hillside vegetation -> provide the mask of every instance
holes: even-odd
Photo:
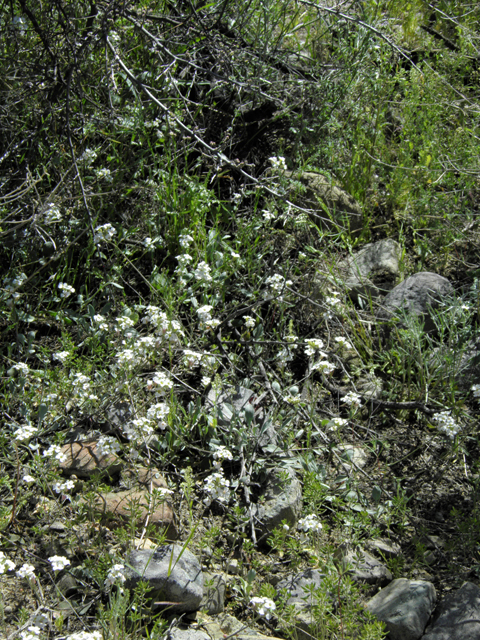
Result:
[[[215,571],[231,566],[226,610],[269,636],[298,638],[292,611],[278,596],[273,578],[311,566],[327,576],[314,608],[315,638],[383,638],[383,626],[364,612],[365,590],[337,556],[344,543],[359,547],[378,537],[398,544],[402,552],[382,559],[393,576],[431,580],[440,596],[468,580],[480,584],[479,438],[478,434],[480,283],[480,5],[456,0],[333,0],[214,0],[208,3],[160,0],[8,0],[0,5],[0,199],[2,428],[0,432],[0,633],[8,639],[43,640],[84,632],[83,638],[163,638],[173,619],[167,608],[153,608],[142,588],[124,590],[113,567],[124,564],[129,551],[147,543],[156,546],[173,536]],[[400,249],[396,286],[418,272],[432,272],[449,280],[453,292],[429,312],[431,328],[408,310],[393,319],[379,315],[380,298],[349,295],[341,266],[368,243],[395,239]],[[94,505],[128,486],[125,473],[148,467],[166,480],[153,498],[172,514],[168,529],[151,522],[134,503],[126,520],[104,523]],[[287,488],[293,476],[302,482],[302,518],[265,530],[258,516],[270,472]],[[101,454],[119,456],[122,472],[70,474],[62,445],[93,440]],[[347,214],[312,194],[312,179],[341,195],[351,208]],[[276,600],[273,618],[255,606],[255,596]],[[75,580],[70,588],[59,586],[65,575]],[[234,391],[245,401],[233,404]]]

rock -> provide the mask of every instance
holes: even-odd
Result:
[[[208,635],[211,640],[223,640],[227,637],[237,640],[279,640],[272,636],[266,636],[258,632],[254,629],[241,622],[231,615],[225,614],[220,615],[213,618],[203,613],[199,614],[199,622]]]
[[[363,221],[362,209],[355,199],[345,191],[334,184],[332,180],[320,174],[311,172],[303,172],[300,176],[286,171],[286,176],[302,183],[305,189],[289,195],[294,204],[310,210],[309,214],[314,223],[321,227],[329,229],[337,226],[349,228],[352,233],[362,229]]]
[[[212,388],[208,394],[207,402],[212,407],[216,407],[218,412],[218,424],[221,426],[229,426],[234,416],[241,416],[245,407],[249,402],[250,398],[254,395],[254,391],[244,387],[238,386],[234,389],[219,391]]]
[[[58,580],[56,583],[56,587],[66,598],[70,597],[75,594],[79,591],[79,586],[77,581],[74,576],[69,573],[64,573]]]
[[[349,544],[344,544],[339,547],[334,555],[336,561],[345,567],[349,566],[352,579],[359,582],[364,582],[368,584],[375,584],[383,586],[392,580],[392,574],[382,563],[365,551],[359,548],[352,548]]]
[[[446,596],[437,608],[434,614],[434,620],[421,640],[478,640],[480,636],[480,588],[471,582],[466,582],[456,591]]]
[[[396,543],[389,540],[381,539],[376,539],[367,542],[366,545],[369,550],[380,554],[385,557],[390,557],[388,558],[397,557],[401,552],[401,547]]]
[[[229,574],[233,575],[237,575],[240,571],[239,563],[237,559],[231,559],[227,564],[227,565],[226,569]]]
[[[380,620],[386,624],[391,640],[418,640],[423,634],[436,602],[436,592],[434,586],[429,582],[401,578],[395,580],[379,592],[367,603],[366,608]]]
[[[262,493],[261,502],[252,506],[252,511],[256,524],[257,533],[259,540],[264,542],[277,526],[285,520],[289,526],[295,527],[302,511],[302,495],[301,482],[297,479],[294,470],[277,468],[268,471],[265,489]],[[288,477],[286,481],[281,478],[286,471]]]
[[[89,478],[95,473],[112,476],[116,475],[121,471],[123,461],[114,454],[103,454],[98,450],[96,439],[83,442],[75,442],[63,445],[61,448],[63,453],[67,458],[65,461],[60,463],[60,469],[67,475],[76,474],[78,477]]]
[[[209,574],[205,573],[204,594],[200,607],[200,609],[210,615],[218,614],[224,612],[224,607],[226,592],[226,582],[224,578],[221,574]]]
[[[131,404],[126,402],[118,402],[111,406],[108,410],[106,414],[106,418],[109,423],[111,427],[115,427],[121,430],[123,426],[135,418],[135,413]]]
[[[360,298],[367,304],[370,298],[375,299],[386,294],[393,289],[396,280],[399,274],[399,264],[402,253],[402,247],[392,239],[386,239],[365,245],[362,249],[338,265],[341,280],[350,297],[354,302],[358,303]]]
[[[103,493],[95,497],[95,503],[93,507],[96,517],[100,518],[103,523],[109,526],[122,524],[132,518],[132,513],[136,514],[136,531],[141,530],[145,524],[147,516],[149,523],[160,529],[166,529],[167,539],[174,540],[177,536],[174,513],[171,507],[165,502],[154,497],[146,490],[128,490],[124,491]],[[81,503],[87,503],[82,498]]]
[[[198,559],[188,550],[179,545],[162,545],[154,551],[150,550],[137,550],[130,553],[125,564],[126,588],[133,590],[140,580],[148,583],[151,589],[149,596],[153,598],[153,604],[163,603],[172,612],[178,613],[194,611],[199,609],[203,596],[204,578]]]
[[[313,603],[309,601],[312,585],[317,589],[321,586],[323,577],[321,573],[315,569],[309,569],[299,574],[294,574],[290,575],[278,582],[276,587],[277,591],[286,590],[289,595],[287,602],[288,605],[293,605],[298,608],[303,609],[310,609]]]
[[[346,446],[340,446],[338,449],[339,455],[340,453],[342,459],[347,463],[352,463],[362,470],[365,467],[368,460],[368,455],[362,447],[353,445],[348,445]]]
[[[209,635],[200,629],[196,629],[190,628],[182,629],[175,627],[168,631],[167,640],[211,640]]]
[[[377,313],[377,319],[385,321],[392,319],[400,311],[416,315],[424,324],[425,331],[435,331],[435,325],[430,312],[431,308],[438,307],[439,302],[444,298],[452,295],[454,291],[452,286],[448,280],[434,273],[426,272],[421,272],[411,276],[392,290],[382,301],[381,308]]]

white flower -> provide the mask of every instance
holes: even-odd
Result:
[[[35,435],[38,430],[37,428],[29,424],[21,427],[16,430],[13,435],[14,439],[18,441],[23,441],[28,440]]]
[[[344,396],[341,400],[343,402],[351,406],[359,407],[362,406],[361,402],[361,398],[359,394],[352,392],[350,392]]]
[[[144,241],[143,239],[143,245],[146,247],[144,248],[150,249],[154,247],[154,244],[151,237],[145,237]]]
[[[164,403],[158,403],[151,406],[147,411],[147,418],[158,423],[159,428],[163,430],[167,427],[166,419],[170,411],[170,409],[168,405]]]
[[[35,580],[36,576],[35,575],[35,569],[32,565],[25,563],[20,568],[17,572],[16,571],[18,577],[22,578],[26,578],[30,580]]]
[[[82,631],[70,635],[66,637],[66,640],[102,640],[103,636],[100,631],[96,631],[90,632]]]
[[[0,551],[0,575],[1,575],[7,571],[13,571],[15,568],[15,563],[6,557],[2,551]]]
[[[324,342],[320,339],[307,339],[306,341],[305,354],[308,356],[314,356],[316,352],[316,351],[320,351],[324,346]]]
[[[16,363],[13,367],[14,370],[18,372],[21,376],[25,377],[28,375],[29,371],[29,367],[27,364],[23,363]]]
[[[262,213],[263,217],[265,221],[269,221],[275,218],[275,214],[273,213],[268,210],[263,210]]]
[[[95,172],[97,179],[103,179],[107,182],[112,182],[113,180],[110,169],[106,168],[100,168],[102,169],[97,169]]]
[[[88,165],[92,164],[97,157],[97,151],[87,148],[80,157],[79,160],[83,161],[86,165]]]
[[[117,233],[116,229],[109,223],[104,225],[98,226],[95,230],[94,240],[95,244],[99,244],[102,242],[107,242],[111,240]]]
[[[202,281],[207,282],[212,281],[211,270],[210,266],[204,261],[198,262],[198,264],[194,272],[195,278]]]
[[[233,460],[233,456],[231,451],[225,447],[226,446],[221,445],[214,451],[213,455],[214,461],[214,465],[216,468],[220,468],[223,461],[228,459],[229,461]]]
[[[322,525],[318,518],[315,514],[311,514],[298,521],[298,530],[306,532],[311,531],[318,534],[322,529]]]
[[[206,501],[208,504],[212,500],[217,500],[226,503],[230,501],[230,482],[224,477],[222,472],[214,473],[207,477],[204,481],[205,482],[204,491],[208,493],[209,497]]]
[[[290,528],[288,524],[284,524],[283,526],[283,530],[287,532],[291,529]]]
[[[186,249],[187,248],[188,248],[193,241],[193,237],[187,234],[181,234],[179,237],[179,242],[182,248]]]
[[[150,436],[154,433],[154,428],[152,424],[152,421],[147,418],[140,418],[132,420],[130,424],[123,427],[123,430],[126,436],[129,440],[140,441],[144,441]]]
[[[457,423],[455,421],[450,414],[450,411],[444,411],[434,415],[432,419],[437,425],[438,429],[443,432],[449,437],[453,439],[458,433],[462,427]]]
[[[63,364],[68,358],[70,356],[70,352],[66,351],[62,351],[60,352],[55,352],[53,355],[54,360],[58,360],[59,361]]]
[[[210,320],[211,320],[211,317],[210,313],[213,308],[213,306],[209,305],[205,305],[203,306],[198,308],[197,311],[197,315],[198,315],[201,322],[205,323]]]
[[[75,289],[71,286],[66,283],[62,282],[61,281],[58,285],[58,289],[60,290],[60,297],[62,298],[66,298],[75,293]]]
[[[188,254],[181,254],[176,256],[176,258],[179,264],[178,265],[177,270],[181,272],[185,271],[188,266],[193,260],[192,256]]]
[[[340,346],[345,348],[346,349],[351,349],[353,348],[350,342],[347,341],[347,339],[341,336],[337,337],[335,337],[335,340]]]
[[[97,314],[93,316],[93,322],[97,325],[100,330],[104,331],[108,331],[109,327],[105,317],[103,315]]]
[[[287,166],[285,160],[285,158],[281,156],[275,157],[277,156],[274,156],[269,158],[269,162],[270,161],[272,165],[272,169],[277,172],[283,172],[287,170]]]
[[[327,375],[333,372],[335,368],[335,366],[331,363],[325,360],[326,361],[320,361],[316,363],[312,366],[312,371],[318,370],[322,373],[326,374]]]
[[[23,480],[25,483],[30,484],[37,481],[36,480],[33,476],[27,474],[23,476]]]
[[[183,352],[184,356],[184,366],[189,369],[197,367],[201,364],[202,357],[202,353],[195,352],[189,349],[185,349]]]
[[[334,417],[328,424],[329,428],[332,430],[338,429],[343,427],[347,425],[348,424],[348,420],[338,417]]]
[[[126,580],[126,576],[124,574],[125,566],[121,564],[114,564],[109,571],[106,579],[104,584],[106,588],[110,588],[115,583],[119,584],[124,584]]]
[[[102,455],[114,455],[118,453],[121,449],[119,442],[112,436],[107,436],[103,435],[98,439],[97,446],[98,451]]]
[[[131,328],[135,326],[135,321],[131,318],[128,316],[120,316],[116,318],[116,322],[118,326],[121,331],[124,331]]]
[[[282,275],[278,274],[274,274],[274,275],[267,278],[265,282],[269,286],[272,291],[274,295],[277,295],[279,300],[283,300],[283,297],[279,294],[282,294],[287,286],[290,286],[294,283],[290,280],[286,280]]]
[[[21,640],[38,640],[38,637],[41,632],[41,629],[37,626],[31,625],[33,626],[28,627],[26,632],[24,631],[20,632],[20,634]]]
[[[65,557],[61,556],[53,556],[48,558],[48,560],[51,564],[54,571],[60,571],[71,564],[69,560]]]
[[[47,208],[43,213],[45,222],[47,224],[53,224],[60,221],[62,217],[59,207],[51,203],[48,203]]]
[[[152,379],[147,381],[147,389],[156,391],[158,394],[162,395],[170,391],[173,387],[173,383],[170,379],[164,372],[158,372],[154,374]]]
[[[476,384],[471,387],[471,391],[472,391],[475,398],[480,398],[480,384]]]
[[[63,483],[58,482],[53,485],[53,489],[56,493],[60,493],[62,494],[75,488],[75,484],[72,480],[68,480]]]
[[[51,445],[48,450],[43,451],[43,457],[50,457],[59,462],[64,462],[68,459],[65,453],[63,453],[62,448],[58,445]]]
[[[256,323],[255,319],[252,317],[247,315],[243,317],[245,321],[245,326],[248,328],[254,328]]]
[[[268,620],[272,617],[272,613],[275,611],[276,607],[275,603],[270,599],[266,597],[253,597],[250,601],[250,606],[261,616]]]

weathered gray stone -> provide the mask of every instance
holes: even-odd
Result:
[[[190,628],[182,629],[175,627],[168,631],[168,640],[211,640],[210,636],[205,632],[200,629],[196,629]]]
[[[272,636],[265,636],[229,614],[222,614],[212,618],[206,614],[200,613],[198,617],[199,622],[208,634],[211,640],[222,640],[226,637],[238,640],[279,640]]]
[[[341,280],[351,299],[357,303],[360,297],[366,301],[370,298],[375,299],[386,294],[394,288],[399,272],[399,264],[402,253],[402,248],[397,242],[391,239],[386,239],[365,245],[362,249],[338,265]]]
[[[369,600],[366,606],[369,611],[386,624],[391,640],[418,640],[423,634],[436,602],[436,594],[434,586],[429,582],[401,578],[395,580]]]
[[[291,527],[295,526],[302,512],[302,495],[301,482],[297,479],[293,469],[273,469],[268,472],[264,493],[262,493],[261,502],[256,505],[252,505],[252,511],[255,521],[259,541],[266,541],[271,532],[285,520]],[[281,476],[287,471],[288,477],[286,481]]]
[[[367,542],[366,545],[369,550],[380,554],[385,557],[397,557],[401,552],[401,547],[396,543],[390,540],[380,539],[376,539]]]
[[[439,301],[453,294],[453,287],[447,279],[434,273],[426,272],[421,272],[411,276],[392,290],[382,301],[381,307],[377,313],[377,320],[389,320],[403,312],[416,315],[423,322],[426,331],[435,331],[435,325],[430,312],[431,308],[438,307]]]
[[[456,591],[446,596],[435,611],[433,623],[428,628],[422,640],[478,640],[480,636],[480,587],[470,582],[466,582]]]
[[[337,226],[349,228],[352,233],[362,229],[363,219],[362,209],[356,200],[344,190],[334,184],[332,180],[320,174],[311,172],[304,172],[298,175],[286,171],[286,176],[298,181],[304,185],[305,189],[301,192],[290,194],[293,203],[306,209],[310,210],[310,216],[315,223],[324,228],[331,228]]]
[[[286,589],[289,595],[287,603],[301,609],[309,609],[314,603],[312,600],[312,585],[316,590],[321,586],[323,577],[319,571],[314,569],[309,569],[299,574],[293,574],[288,576],[279,582],[276,587],[277,592]]]
[[[224,611],[224,607],[226,592],[226,582],[224,578],[221,574],[211,574],[205,573],[204,594],[200,607],[200,609],[210,615],[215,615]]]
[[[204,584],[204,577],[198,560],[188,549],[184,549],[181,545],[164,545],[154,550],[140,550],[132,551],[127,558],[125,571],[126,581],[125,586],[129,589],[133,589],[140,580],[147,582],[151,589],[149,596],[153,598],[153,604],[161,603],[171,611],[178,613],[198,610],[202,601]]]
[[[350,567],[350,573],[353,580],[382,586],[386,584],[392,580],[392,574],[385,566],[374,557],[359,547],[353,549],[348,543],[340,546],[334,554],[336,561],[344,567]]]

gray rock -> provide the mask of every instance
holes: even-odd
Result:
[[[199,629],[185,628],[187,629],[182,629],[175,627],[168,631],[168,635],[167,636],[168,640],[211,640],[210,636],[205,632]]]
[[[436,602],[436,594],[434,586],[429,582],[401,578],[395,580],[379,592],[367,603],[366,608],[380,620],[386,624],[391,640],[418,640],[423,634]]]
[[[286,176],[299,181],[304,186],[304,190],[289,195],[294,204],[310,210],[310,216],[315,223],[324,228],[330,228],[338,226],[349,228],[352,233],[362,229],[363,221],[362,209],[356,200],[344,190],[334,184],[332,180],[320,174],[309,172],[304,172],[299,176],[286,171]]]
[[[323,577],[319,571],[314,569],[309,569],[299,574],[294,574],[290,575],[278,582],[276,587],[277,592],[286,589],[289,595],[287,602],[288,605],[293,605],[297,608],[304,609],[310,609],[313,603],[311,599],[311,591],[312,585],[316,590],[321,586]]]
[[[337,449],[342,458],[347,464],[352,463],[358,468],[362,469],[365,467],[368,460],[368,455],[362,447],[353,445],[347,445],[345,446],[341,446]]]
[[[210,615],[218,614],[224,612],[224,607],[226,592],[226,582],[224,578],[221,574],[205,574],[204,595],[200,607],[200,609]]]
[[[164,545],[154,550],[140,550],[132,551],[127,559],[125,573],[126,579],[125,587],[133,590],[140,580],[147,582],[151,589],[150,595],[155,603],[168,603],[169,611],[180,613],[198,610],[203,597],[204,577],[198,560],[190,551],[179,545]]]
[[[292,468],[287,470],[278,468],[267,471],[266,485],[259,504],[252,505],[252,512],[256,525],[257,534],[260,541],[266,541],[271,532],[285,520],[290,526],[295,527],[302,511],[302,493],[301,484]],[[288,477],[285,482],[282,477],[286,470]]]
[[[401,552],[401,547],[396,543],[390,540],[380,539],[376,539],[370,541],[366,544],[367,548],[371,551],[379,553],[385,557],[398,557]]]
[[[212,618],[205,614],[200,614],[200,621],[203,627],[207,632],[211,640],[224,640],[226,637],[237,640],[278,640],[272,636],[265,636],[229,614],[222,614]]]
[[[478,640],[480,636],[480,588],[471,582],[466,582],[455,592],[446,596],[435,611],[433,623],[429,626],[422,640]]]
[[[402,253],[402,247],[392,239],[386,239],[365,245],[362,249],[343,262],[339,264],[341,279],[351,299],[357,303],[360,297],[366,301],[370,298],[375,299],[386,294],[394,288],[396,279],[399,274],[399,264]]]
[[[389,320],[402,311],[415,315],[423,322],[426,331],[435,331],[435,326],[429,308],[435,308],[443,298],[451,296],[454,291],[452,286],[448,280],[434,273],[426,272],[421,272],[411,276],[392,290],[383,300],[380,309],[377,313],[377,320]]]
[[[392,574],[384,565],[371,555],[360,548],[352,548],[349,544],[344,544],[339,547],[334,555],[336,561],[344,567],[349,567],[350,574],[353,580],[382,586],[386,584],[392,580]]]

